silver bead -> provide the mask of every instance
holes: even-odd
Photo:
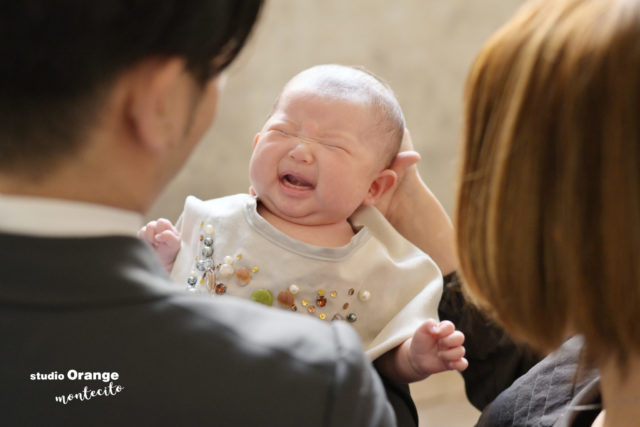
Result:
[[[213,238],[208,236],[203,239],[203,244],[208,247],[209,247],[213,245]]]
[[[191,275],[187,278],[187,282],[189,286],[195,286],[197,283],[197,277],[193,275]]]
[[[212,257],[214,251],[212,247],[210,246],[204,246],[201,252],[203,257],[209,258]]]
[[[205,271],[211,268],[213,261],[209,258],[208,258],[197,261],[196,268],[200,271]]]
[[[356,321],[357,321],[357,315],[354,313],[350,313],[347,317],[347,321],[352,323]]]

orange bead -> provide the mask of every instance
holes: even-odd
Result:
[[[236,273],[236,278],[245,283],[246,285],[251,279],[251,273],[249,269],[242,267],[236,270],[235,275]]]
[[[285,306],[290,307],[294,304],[295,297],[294,296],[290,291],[286,290],[280,292],[277,297],[277,301],[281,304]]]

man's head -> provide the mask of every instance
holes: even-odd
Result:
[[[42,178],[81,150],[89,134],[102,119],[106,102],[116,81],[130,69],[146,64],[165,64],[172,59],[179,59],[184,69],[194,80],[194,85],[203,88],[231,62],[243,46],[257,17],[261,0],[204,0],[184,2],[176,0],[146,0],[76,1],[25,0],[17,2],[2,1],[0,17],[0,54],[4,60],[0,71],[0,169],[5,173],[33,179]]]
[[[339,65],[321,65],[305,70],[289,81],[278,98],[273,111],[260,133],[256,135],[250,167],[250,175],[252,186],[263,203],[271,212],[290,221],[303,224],[326,224],[346,220],[359,205],[375,203],[395,182],[395,173],[388,169],[399,149],[405,126],[401,109],[389,86],[370,73],[362,69]]]

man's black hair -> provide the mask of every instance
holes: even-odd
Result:
[[[180,57],[186,61],[187,68],[201,84],[222,71],[236,56],[244,45],[258,16],[263,0],[0,0],[0,170],[18,172],[22,167],[43,168],[57,157],[70,154],[81,145],[84,132],[96,119],[105,91],[121,72],[147,58]]]

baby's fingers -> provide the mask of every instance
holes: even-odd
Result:
[[[466,352],[465,348],[462,346],[458,346],[444,350],[440,350],[438,353],[438,357],[442,360],[446,362],[451,362],[456,361],[463,358]]]
[[[460,358],[460,359],[448,362],[447,364],[449,368],[455,370],[459,371],[463,371],[467,368],[469,364],[467,360],[464,357]]]
[[[179,244],[180,238],[179,234],[173,230],[166,230],[159,233],[154,236],[155,240],[160,243],[164,243],[171,246],[176,246],[174,245]]]
[[[163,232],[163,231],[170,230],[176,233],[178,232],[170,221],[164,218],[161,218],[154,222],[156,222],[155,230],[156,234],[159,234]]]
[[[148,242],[149,243],[153,243],[156,232],[155,227],[156,229],[156,221],[151,221],[146,225],[139,230],[138,233],[138,237]]]
[[[445,349],[460,346],[464,343],[465,337],[463,333],[459,331],[455,331],[450,334],[438,340],[438,347],[441,349]]]
[[[442,338],[450,335],[455,332],[455,327],[453,323],[451,321],[445,320],[440,322],[439,322],[435,330],[438,336]]]

